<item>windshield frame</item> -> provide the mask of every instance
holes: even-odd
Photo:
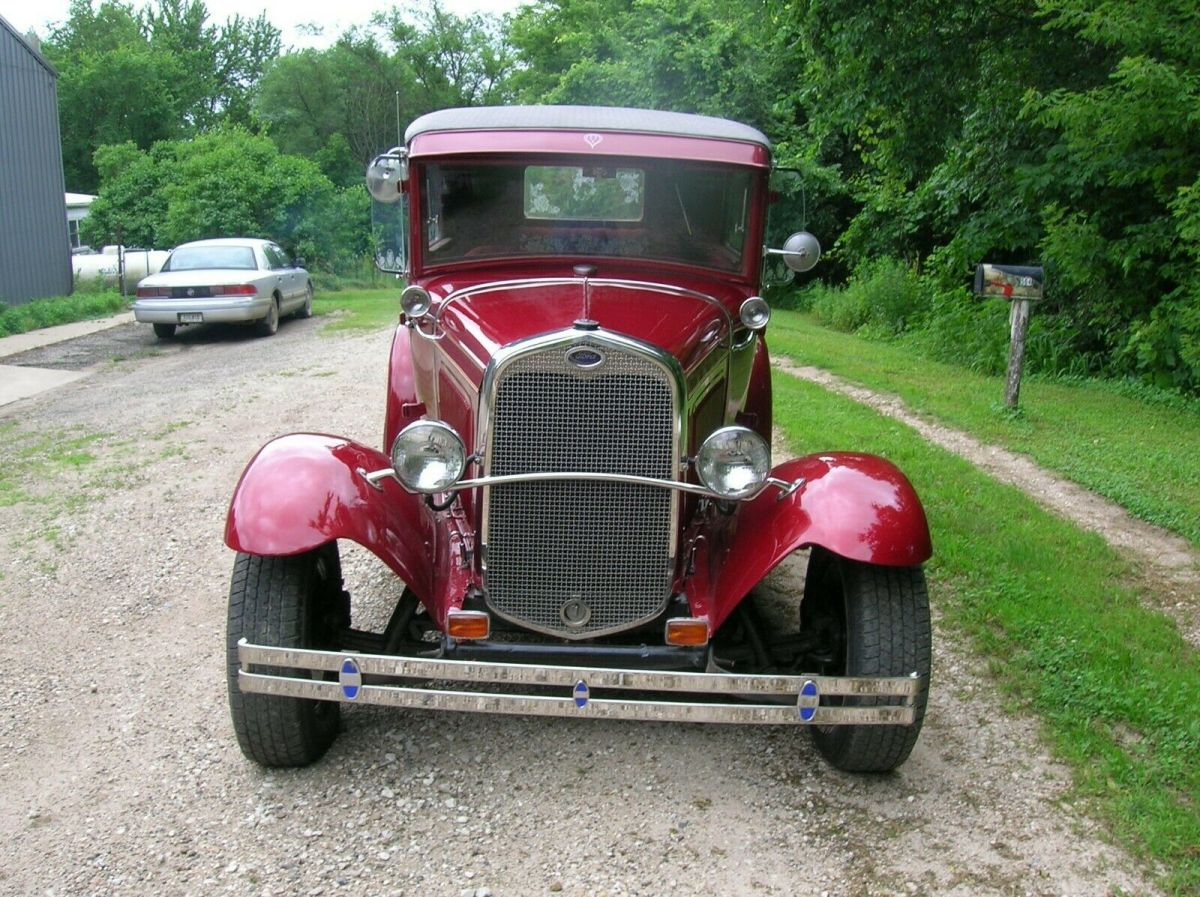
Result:
[[[760,263],[766,170],[760,166],[667,157],[610,156],[599,159],[583,155],[521,153],[505,154],[426,156],[414,160],[410,170],[409,213],[413,276],[456,268],[559,266],[582,263],[699,271],[725,279],[756,280]],[[478,168],[511,168],[515,176],[509,179],[523,186],[524,173],[528,167],[565,167],[590,169],[601,165],[611,169],[637,169],[645,171],[646,189],[662,191],[670,185],[669,201],[681,221],[705,215],[704,203],[679,190],[680,178],[715,176],[725,185],[738,185],[738,243],[723,263],[679,254],[657,253],[650,251],[598,251],[597,246],[581,246],[559,250],[530,244],[488,254],[437,255],[445,236],[443,211],[432,198],[430,178],[446,171],[458,172]],[[564,233],[580,232],[589,228],[602,231],[612,240],[640,231],[643,237],[657,236],[655,220],[630,221],[595,220],[559,221],[530,219],[520,222],[530,228],[556,226]],[[655,212],[661,217],[665,211],[661,194]],[[711,240],[703,249],[711,249],[717,245]],[[661,180],[656,186],[649,183],[655,177]],[[690,229],[695,223],[679,224]],[[525,212],[521,202],[516,212]]]

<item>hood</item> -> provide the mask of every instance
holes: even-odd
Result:
[[[739,299],[728,286],[721,285],[721,294],[705,293],[692,286],[596,277],[585,282],[581,276],[493,282],[458,288],[448,283],[430,283],[430,292],[447,299],[440,312],[441,328],[481,370],[500,348],[535,335],[571,328],[585,318],[598,325],[595,333],[617,333],[659,347],[677,358],[686,373],[697,367],[714,348],[727,343],[732,319]]]

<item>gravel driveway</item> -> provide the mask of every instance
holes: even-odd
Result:
[[[0,409],[0,824],[0,894],[27,895],[625,895],[1060,895],[1155,894],[1141,871],[1062,801],[1068,776],[1039,746],[1035,721],[1013,713],[952,639],[936,635],[933,697],[923,734],[909,762],[893,776],[842,775],[821,762],[803,731],[513,718],[350,707],[344,713],[345,731],[324,760],[308,770],[269,773],[242,759],[228,722],[223,665],[225,598],[233,556],[221,543],[225,508],[239,473],[258,446],[276,434],[298,430],[334,431],[375,445],[381,436],[388,334],[321,337],[321,319],[284,322],[277,336],[262,341],[237,330],[198,330],[171,344],[156,344],[147,327],[128,326],[8,362],[89,367],[91,377]],[[366,619],[382,619],[400,586],[369,554],[348,550],[347,581]],[[803,572],[784,565],[766,591],[797,594]]]

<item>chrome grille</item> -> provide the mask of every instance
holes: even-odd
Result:
[[[625,629],[658,613],[670,595],[674,493],[664,489],[623,483],[546,481],[492,486],[487,495],[485,588],[488,602],[499,614],[538,630],[572,639]],[[565,344],[520,356],[498,372],[490,435],[490,474],[574,471],[633,474],[666,479],[674,478],[676,409],[670,373],[657,363],[634,352],[598,341],[593,347],[605,355],[602,365],[585,371],[567,361]]]

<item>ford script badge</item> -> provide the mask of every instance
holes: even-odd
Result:
[[[597,349],[587,346],[575,346],[566,353],[567,360],[572,364],[582,369],[592,369],[600,366],[604,361],[604,355]]]

